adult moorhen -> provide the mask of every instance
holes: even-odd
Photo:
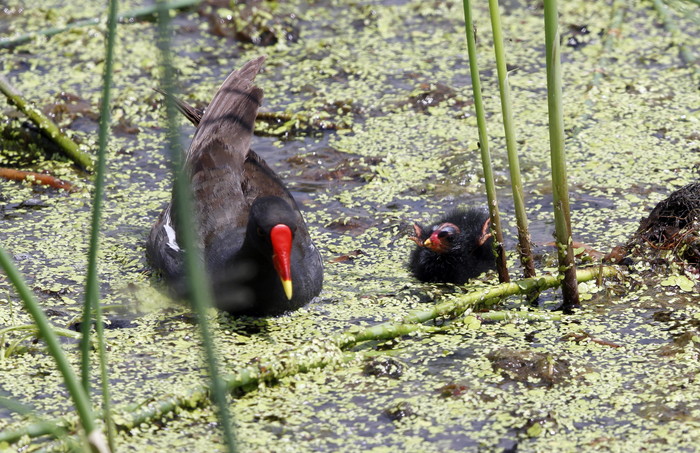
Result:
[[[495,269],[495,257],[492,250],[492,236],[489,230],[490,219],[487,213],[480,209],[466,209],[454,210],[434,224],[427,228],[423,228],[418,223],[414,224],[415,236],[409,237],[417,244],[417,248],[412,251],[409,264],[410,270],[417,279],[427,282],[441,282],[462,284],[488,270]]]
[[[264,93],[252,82],[266,58],[259,56],[228,76],[203,113],[178,99],[177,106],[197,127],[184,163],[191,183],[197,231],[203,258],[210,278],[217,308],[232,313],[258,316],[275,315],[299,308],[318,295],[322,287],[323,271],[321,256],[312,241],[303,218],[293,197],[276,174],[250,147],[255,119]],[[183,280],[183,252],[177,241],[178,237],[175,206],[171,201],[159,216],[149,235],[146,246],[148,258],[155,267],[161,271],[177,296],[186,297],[186,286]]]

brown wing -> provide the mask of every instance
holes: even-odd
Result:
[[[248,62],[238,70],[231,73],[218,90],[207,109],[210,110],[217,105],[224,115],[248,112],[250,106],[237,104],[241,104],[242,99],[234,95],[237,93],[251,97],[251,101],[259,106],[262,99],[262,90],[254,86],[253,82],[266,57],[262,56]],[[171,99],[177,108],[196,128],[205,117],[205,112],[192,106],[168,92],[155,87],[155,91]],[[216,119],[211,117],[212,121],[216,123]],[[251,126],[253,122],[247,121]],[[241,119],[245,119],[242,114]]]
[[[237,154],[236,158],[241,166],[250,146],[256,116],[263,97],[263,90],[254,85],[253,80],[266,58],[262,56],[248,62],[240,69],[231,73],[220,87],[201,118],[191,145],[187,154],[187,162],[193,169],[202,155],[210,151],[210,143],[223,140],[227,145],[226,153]]]
[[[250,202],[246,194],[246,187],[257,183],[248,181],[245,168],[252,138],[255,118],[263,96],[262,90],[253,84],[253,80],[264,61],[265,56],[247,62],[242,68],[230,74],[221,86],[201,118],[191,145],[186,155],[186,163],[191,179],[195,207],[199,225],[199,238],[206,243],[217,233],[233,228],[244,229],[247,224]]]

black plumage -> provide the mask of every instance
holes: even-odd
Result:
[[[417,245],[410,255],[409,267],[413,275],[420,281],[462,284],[488,270],[495,269],[495,257],[492,249],[493,239],[489,230],[490,220],[487,212],[476,208],[455,210],[426,228],[414,223],[415,236],[410,237]]]
[[[233,314],[275,315],[301,307],[320,293],[323,280],[323,269],[321,257],[310,236],[303,218],[292,195],[272,169],[250,148],[254,123],[263,95],[262,90],[252,82],[266,58],[260,57],[246,63],[241,69],[229,74],[204,113],[177,99],[177,106],[197,128],[186,157],[185,164],[192,188],[194,212],[186,214],[194,216],[205,265],[212,284],[216,307]],[[186,297],[186,286],[183,280],[183,252],[177,241],[178,237],[175,206],[172,202],[166,206],[153,227],[146,243],[147,254],[151,262],[163,275],[178,296]]]

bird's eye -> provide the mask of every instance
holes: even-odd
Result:
[[[258,226],[256,231],[258,235],[258,236],[263,237],[265,236],[263,229],[259,227]]]
[[[442,231],[438,233],[438,237],[440,240],[447,241],[452,241],[453,237],[454,236],[450,233],[446,231]]]
[[[440,239],[451,240],[456,233],[456,231],[454,228],[447,226],[448,227],[444,227],[438,232],[437,237]]]

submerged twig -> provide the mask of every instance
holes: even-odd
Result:
[[[38,328],[35,324],[26,324],[28,325],[12,326],[0,329],[0,360],[11,356],[19,347],[22,342],[31,337],[39,338],[40,336]],[[54,327],[54,332],[59,336],[71,338],[75,340],[80,339],[80,334],[72,330],[62,328]],[[5,335],[14,332],[23,332],[22,337],[10,343],[9,343],[6,349],[5,347],[6,340]]]
[[[69,191],[73,190],[73,185],[51,175],[34,172],[13,169],[2,167],[0,167],[0,178],[4,178],[10,180],[31,182]]]
[[[490,311],[483,313],[478,313],[476,316],[481,319],[491,321],[509,321],[513,320],[530,321],[558,321],[562,319],[562,314],[559,312],[525,311]]]
[[[91,19],[78,20],[61,27],[53,27],[29,33],[12,38],[0,38],[0,48],[13,47],[24,43],[41,36],[50,37],[63,32],[77,28],[98,25],[102,19],[98,18],[89,18]],[[127,22],[136,18],[154,16],[158,7],[156,4],[144,7],[132,9],[121,14],[117,17],[119,22]],[[168,9],[180,9],[200,4],[200,0],[172,0],[163,6]]]
[[[72,140],[62,133],[57,125],[37,109],[31,106],[29,102],[22,97],[9,83],[4,76],[0,75],[0,90],[7,98],[10,103],[16,107],[30,119],[42,132],[46,136],[58,145],[63,152],[68,157],[80,167],[87,170],[91,169],[93,164],[92,159],[89,155],[80,150],[79,146]]]
[[[599,60],[597,65],[599,69],[595,71],[590,84],[591,87],[599,85],[604,75],[604,69],[610,65],[611,61],[611,56],[615,55],[613,49],[619,38],[621,33],[621,29],[623,25],[627,7],[627,2],[623,0],[615,0],[612,5],[612,12],[610,21],[603,37],[603,41]]]
[[[628,4],[627,0],[614,0],[612,4],[611,18],[603,33],[601,48],[593,75],[587,87],[588,91],[599,86],[606,74],[607,68],[613,64],[612,59],[615,54],[615,47],[619,40]],[[588,96],[584,103],[585,111],[577,121],[571,131],[571,136],[577,136],[584,128],[584,126],[595,116],[590,112],[593,110],[595,103],[599,100],[599,96]]]
[[[584,342],[592,342],[597,344],[614,348],[618,348],[622,346],[621,345],[610,341],[601,339],[592,336],[587,332],[582,330],[577,333],[570,333],[561,338],[564,340],[568,340],[573,341],[577,343]]]

